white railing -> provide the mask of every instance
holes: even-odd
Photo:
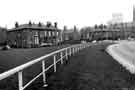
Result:
[[[8,77],[13,75],[17,73],[18,73],[18,84],[19,90],[23,90],[27,87],[38,78],[42,75],[43,75],[43,81],[44,85],[42,86],[46,87],[47,85],[46,78],[47,80],[46,75],[46,71],[47,71],[51,68],[53,67],[54,68],[54,72],[56,72],[56,65],[58,62],[62,62],[60,63],[63,64],[63,60],[65,57],[67,61],[68,57],[69,56],[74,55],[76,53],[85,48],[90,46],[90,44],[88,43],[84,44],[81,44],[75,45],[68,47],[58,50],[46,55],[33,60],[25,64],[19,66],[15,68],[9,70],[5,72],[0,74],[0,81],[7,78]],[[37,62],[42,62],[42,72],[40,73],[26,84],[24,86],[23,83],[23,74],[22,76],[24,69],[25,69],[33,65],[34,64],[39,63]],[[53,56],[53,64],[52,64],[46,68],[45,65],[46,67],[45,59],[49,57],[50,57]],[[59,54],[60,54],[60,57],[57,61],[56,59],[56,55]]]

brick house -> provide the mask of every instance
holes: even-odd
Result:
[[[74,29],[66,29],[64,26],[64,29],[62,33],[62,37],[64,41],[68,41],[73,40],[73,41],[78,40],[80,40],[80,34],[76,27],[74,25]]]
[[[58,42],[60,38],[60,34],[61,30],[57,28],[57,26],[55,22],[55,26],[53,26],[50,24],[45,25],[40,23],[38,24],[33,24],[30,22],[27,24],[18,25],[18,23],[15,24],[15,28],[8,30],[8,38],[7,36],[8,40],[8,44],[12,47],[23,48],[27,48],[38,47],[44,44],[45,43],[50,43],[54,44],[58,43]]]
[[[7,29],[2,27],[0,27],[0,46],[6,44],[7,38]]]

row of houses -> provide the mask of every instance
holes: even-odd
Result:
[[[109,25],[108,25],[104,28],[100,29],[102,28],[89,27],[83,28],[81,31],[81,38],[85,40],[91,41],[96,40],[103,40],[107,39],[108,41],[108,39],[112,40],[125,39],[131,38],[135,38],[135,23],[133,22],[128,22],[124,23],[120,23]]]
[[[2,27],[0,27],[0,47],[1,45],[5,45],[5,44],[7,40],[7,29]]]
[[[75,25],[74,28],[67,29],[67,27],[65,25],[64,28],[62,32],[62,37],[65,44],[67,43],[70,44],[75,44],[80,43],[80,41],[81,37],[79,36],[81,36],[79,31]]]
[[[70,29],[67,29],[66,25],[65,27],[64,25],[64,30],[62,32],[62,36],[64,41],[74,40],[72,41],[80,40],[80,33],[75,25],[74,28]]]
[[[27,48],[38,47],[46,45],[57,45],[64,42],[74,42],[82,40],[89,40],[87,41],[100,40],[109,39],[113,40],[120,39],[135,38],[135,23],[121,23],[112,25],[108,25],[104,28],[100,29],[101,28],[90,27],[82,28],[79,32],[75,25],[74,28],[68,30],[66,26],[64,26],[63,30],[62,30],[57,27],[57,23],[55,22],[53,26],[50,22],[46,22],[48,23],[46,25],[40,22],[38,24],[32,23],[30,20],[30,22],[26,24],[22,24],[20,25],[17,23],[15,23],[15,27],[11,29],[8,29],[0,27],[0,45],[4,45],[7,44],[11,47],[22,48]]]
[[[33,23],[30,21],[26,24],[20,24],[20,26],[18,22],[16,22],[14,28],[10,29],[2,28],[0,28],[0,44],[3,45],[1,44],[5,45],[9,45],[10,47],[21,48],[29,48],[38,47],[46,45],[57,45],[64,42],[69,41],[75,41],[80,40],[80,34],[77,29],[75,25],[73,29],[66,29],[65,26],[63,30],[62,30],[58,28],[57,22],[55,22],[53,26],[51,23],[52,22],[47,22],[47,24],[46,25],[40,22],[37,24]]]
[[[31,24],[31,20],[28,24],[23,24],[19,25],[18,23],[15,23],[15,27],[11,29],[5,29],[3,32],[0,28],[1,33],[2,31],[0,38],[1,40],[0,41],[1,43],[5,43],[12,47],[23,48],[39,47],[46,44],[51,44],[55,45],[59,43],[60,41],[61,43],[61,30],[57,28],[57,23],[53,23],[55,24],[53,26],[49,21],[46,26],[45,24],[44,26],[44,24],[39,22],[38,24],[32,23]],[[5,36],[5,37],[3,36],[4,34]]]

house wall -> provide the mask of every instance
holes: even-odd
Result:
[[[41,31],[43,30],[37,30],[27,29],[23,29],[21,30],[16,30],[8,32],[8,44],[11,46],[19,48],[24,48],[39,47],[40,45],[40,44],[48,42],[51,43],[56,43],[59,36],[59,33],[56,34],[56,31],[51,31],[47,30]]]
[[[3,45],[7,40],[7,30],[2,28],[0,28],[0,45]]]
[[[10,46],[17,47],[26,47],[27,43],[27,31],[23,30],[18,30],[20,31],[12,31],[8,32],[8,36],[7,34],[8,38],[7,36],[8,43]]]
[[[80,40],[81,37],[78,31],[74,31],[70,32],[65,30],[64,32],[63,30],[62,38],[63,36],[63,40]]]

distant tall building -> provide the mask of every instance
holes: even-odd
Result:
[[[108,24],[108,25],[121,23],[123,22],[123,14],[121,13],[113,13],[112,15],[112,19],[107,22]]]
[[[112,16],[112,22],[115,23],[122,23],[123,21],[123,14],[121,13],[113,13]]]
[[[133,21],[135,24],[135,6],[133,6]]]

